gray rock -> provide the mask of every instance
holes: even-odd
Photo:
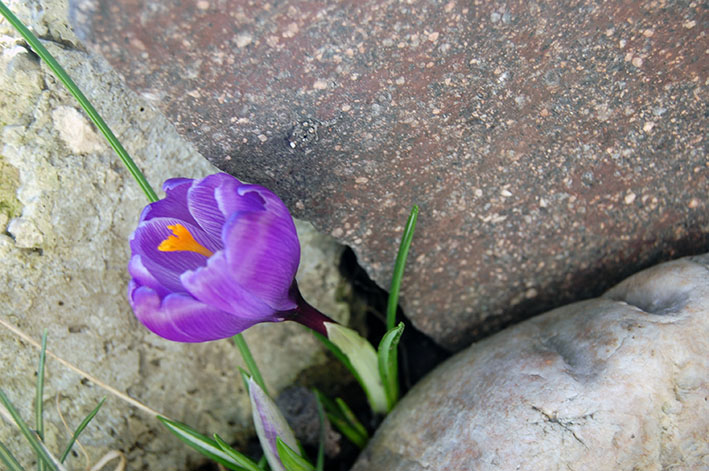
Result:
[[[632,276],[598,298],[562,307],[513,327],[480,342],[447,361],[411,390],[380,428],[352,471],[515,470],[696,470],[709,468],[709,383],[709,255],[665,263]]]
[[[207,433],[219,432],[230,440],[245,441],[252,432],[249,403],[237,368],[242,362],[230,341],[191,345],[172,343],[155,336],[136,321],[126,300],[128,241],[146,199],[74,101],[43,64],[24,47],[9,24],[0,21],[0,268],[0,318],[38,339],[43,328],[49,328],[49,350],[163,414],[188,423]],[[61,1],[11,2],[9,6],[46,39],[45,44],[91,99],[156,188],[168,176],[200,177],[215,171],[150,104],[132,93],[104,60],[81,51],[66,22],[66,3]],[[130,470],[191,469],[204,460],[178,441],[154,419],[109,394],[107,403],[80,440],[94,461],[111,448],[126,453]],[[254,328],[245,334],[273,392],[278,392],[301,376],[327,364],[321,345],[299,326],[283,323]],[[302,293],[314,305],[343,322],[349,318],[348,308],[335,297],[343,282],[337,268],[342,248],[329,237],[316,233],[310,224],[297,222],[304,258],[298,277]],[[71,427],[75,427],[106,392],[50,359],[47,365],[47,440],[51,451],[65,445],[68,435],[57,414],[56,402]],[[26,418],[30,419],[38,352],[0,326],[0,385]],[[8,445],[27,468],[33,460],[28,445],[12,425],[0,425],[0,441]],[[71,459],[70,469],[80,469],[84,461]]]
[[[174,1],[73,0],[75,19],[87,40],[119,70],[133,89],[150,99],[211,162],[233,174],[274,188],[297,214],[354,248],[360,261],[377,283],[387,289],[402,227],[412,203],[421,204],[421,216],[403,285],[403,307],[415,325],[449,349],[461,349],[474,338],[527,315],[600,294],[627,275],[662,260],[703,252],[709,242],[709,212],[706,205],[709,171],[706,165],[707,35],[709,12],[698,2],[502,2],[373,0],[356,2],[327,2],[307,0],[227,1]]]

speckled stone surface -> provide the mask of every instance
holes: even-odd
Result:
[[[709,255],[663,263],[631,277],[600,297],[566,306],[517,325],[476,344],[444,363],[413,388],[382,424],[352,471],[450,471],[473,470],[616,471],[709,470],[709,381]]]
[[[403,286],[403,306],[415,325],[448,348],[459,349],[478,336],[514,320],[574,300],[597,295],[623,277],[658,260],[704,251],[709,243],[708,175],[706,154],[709,14],[701,2],[627,1],[514,2],[426,1],[181,1],[179,9],[169,0],[74,0],[71,16],[88,44],[101,51],[124,76],[131,87],[162,110],[213,164],[240,177],[272,187],[296,214],[354,248],[362,264],[379,284],[387,288],[403,223],[412,204],[420,204],[422,212]]]

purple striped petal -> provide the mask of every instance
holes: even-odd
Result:
[[[265,208],[266,200],[260,195],[258,191],[250,191],[244,192],[240,190],[245,187],[253,187],[256,185],[247,185],[227,180],[215,190],[215,199],[220,211],[226,220],[236,212],[245,211],[263,211]],[[267,191],[264,187],[257,187]]]
[[[256,382],[249,378],[248,385],[252,408],[252,415],[254,424],[261,447],[272,471],[286,471],[278,455],[276,438],[278,437],[292,449],[298,453],[299,447],[293,431],[273,400],[260,388]]]
[[[162,186],[163,191],[167,193],[177,187],[182,185],[187,184],[191,185],[196,180],[189,178],[173,178],[165,180]]]
[[[129,273],[132,278],[131,282],[135,282],[136,286],[146,286],[152,289],[162,298],[168,295],[171,291],[159,282],[145,266],[143,263],[143,257],[139,254],[135,254],[130,259],[128,267]]]
[[[263,211],[261,212],[235,213],[224,227],[223,236],[227,260],[231,275],[242,287],[260,298],[275,310],[284,311],[295,308],[295,302],[288,297],[288,291],[294,279],[299,264],[300,248],[292,218],[280,218],[276,212]]]
[[[162,186],[166,193],[166,197],[156,202],[151,203],[146,206],[141,214],[140,219],[141,222],[160,217],[166,217],[179,219],[193,225],[198,225],[189,211],[187,201],[187,194],[194,180],[181,178],[167,180]]]
[[[162,286],[171,291],[180,292],[185,291],[179,279],[180,275],[186,271],[193,270],[205,265],[207,260],[205,256],[192,252],[162,252],[158,250],[158,246],[173,233],[167,226],[181,223],[193,236],[197,242],[213,252],[220,250],[221,244],[208,236],[198,227],[177,219],[167,218],[156,218],[140,223],[131,240],[130,245],[132,253],[142,255],[142,264]]]
[[[175,293],[169,295],[161,301],[157,293],[148,287],[138,287],[131,292],[131,304],[137,318],[149,329],[158,335],[169,340],[184,342],[201,342],[221,339],[229,337],[241,332],[254,324],[231,314],[214,308],[198,301],[188,295]]]
[[[251,196],[254,192],[259,195],[263,201],[263,205],[266,211],[274,213],[278,219],[293,220],[288,209],[279,197],[274,193],[266,188],[259,185],[243,184],[238,188],[239,195],[243,197]]]
[[[254,324],[259,322],[283,320],[271,307],[242,287],[231,277],[224,252],[220,252],[209,258],[206,266],[193,271],[185,272],[181,277],[181,281],[190,294],[200,301],[204,303],[230,313]]]
[[[190,187],[187,197],[187,203],[191,214],[203,230],[209,233],[220,234],[226,219],[220,210],[215,195],[216,189],[222,185],[231,186],[240,184],[240,182],[233,177],[223,173],[208,176]]]

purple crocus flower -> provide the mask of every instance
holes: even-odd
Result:
[[[261,186],[246,184],[227,174],[221,173],[198,180],[179,178],[167,180],[163,186],[167,197],[147,206],[141,214],[139,223],[130,241],[132,255],[128,267],[132,278],[129,285],[129,300],[137,318],[154,333],[171,340],[185,342],[200,342],[230,337],[258,323],[295,320],[325,335],[324,322],[333,322],[306,303],[299,292],[294,278],[299,264],[300,248],[294,223],[285,205],[274,193]]]

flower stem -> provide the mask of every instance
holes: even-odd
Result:
[[[258,367],[243,336],[240,332],[233,337],[233,341],[238,348],[246,365],[254,380],[268,396],[269,394],[262,376]]]
[[[289,293],[292,299],[296,302],[297,306],[294,310],[288,312],[286,318],[290,320],[297,322],[305,326],[322,335],[326,338],[328,337],[325,322],[338,324],[337,322],[310,305],[302,296],[298,288],[296,280],[294,280]]]

